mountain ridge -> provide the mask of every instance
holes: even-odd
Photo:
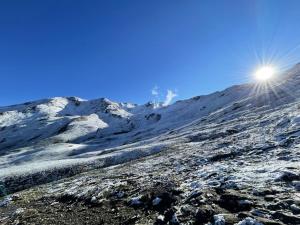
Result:
[[[262,111],[295,101],[300,95],[298,85],[300,85],[300,66],[296,65],[281,76],[288,77],[284,81],[276,80],[272,83],[258,84],[253,83],[237,85],[206,95],[178,101],[168,106],[155,107],[154,104],[148,103],[141,105],[130,103],[117,103],[105,98],[86,100],[76,97],[57,97],[49,99],[44,99],[0,108],[0,131],[1,135],[0,144],[0,152],[1,156],[0,167],[6,171],[17,170],[12,174],[23,174],[30,166],[36,169],[36,165],[47,163],[51,169],[64,164],[69,165],[74,160],[74,164],[87,162],[103,156],[107,152],[118,152],[113,148],[120,149],[142,147],[151,140],[166,135],[170,132],[192,124],[203,123],[207,119],[214,122],[234,119],[252,110],[257,110],[261,108]],[[147,151],[152,152],[151,147]],[[21,169],[21,173],[15,172]],[[45,170],[44,165],[41,170]]]

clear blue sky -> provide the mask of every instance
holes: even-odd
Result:
[[[282,0],[259,1],[251,0],[191,0],[187,1],[183,0],[130,0],[88,1],[68,0],[0,0],[0,105],[7,105],[37,99],[58,96],[77,96],[87,99],[105,97],[117,101],[143,103],[152,99],[151,89],[157,85],[162,100],[168,89],[175,91],[178,95],[177,99],[182,99],[219,90],[234,84],[247,82],[249,75],[260,62],[260,58],[270,59],[275,58],[277,63],[287,66],[300,61],[300,53],[297,47],[300,43],[300,1]]]

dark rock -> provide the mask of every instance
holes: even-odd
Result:
[[[190,216],[195,214],[196,208],[190,205],[185,204],[187,205],[185,205],[181,206],[180,211],[181,215],[184,217]]]
[[[198,100],[202,97],[200,96],[196,96],[191,99],[193,100]]]
[[[300,207],[295,204],[292,204],[290,207],[290,208],[294,215],[295,214],[300,214]]]
[[[150,114],[145,116],[146,119],[149,120],[156,121],[156,122],[160,120],[161,119],[161,115],[160,114],[152,113]]]
[[[22,199],[21,195],[17,193],[13,194],[12,193],[11,198],[14,202],[15,201]]]
[[[209,222],[212,218],[215,213],[211,206],[205,205],[203,206],[200,207],[202,208],[198,208],[196,213],[195,220],[195,224],[203,224]]]
[[[202,192],[194,192],[190,195],[189,195],[185,201],[186,203],[190,202],[191,199],[197,198],[201,196],[202,194]]]
[[[238,223],[239,221],[239,220],[236,215],[227,213],[225,214],[220,214],[224,217],[225,221],[225,225],[229,225]]]
[[[279,143],[279,146],[284,147],[289,147],[295,142],[295,138],[293,137],[289,137],[283,140]]]
[[[154,209],[161,212],[171,207],[172,203],[174,203],[176,200],[171,193],[167,192],[163,192],[165,193],[161,193],[155,196],[152,196],[150,200],[151,200],[151,204]],[[158,204],[153,205],[153,200],[157,198],[161,199],[160,200]]]
[[[235,134],[239,132],[238,130],[233,128],[234,129],[230,129],[226,130],[226,133],[230,135]]]
[[[277,160],[288,161],[292,160],[294,158],[291,156],[281,156],[277,158]]]
[[[280,202],[276,203],[267,205],[267,209],[273,210],[277,210],[284,209],[288,208],[289,205],[285,202]]]
[[[276,155],[277,156],[284,156],[292,154],[292,151],[288,150],[284,149],[286,150],[283,150]]]
[[[270,195],[274,195],[278,193],[278,191],[273,189],[265,189],[263,190],[259,190],[254,192],[253,194],[257,196],[263,196]]]
[[[215,155],[211,157],[210,156],[210,161],[214,162],[217,161],[223,160],[228,158],[232,158],[238,155],[238,153],[236,152],[231,152],[227,153],[220,153]]]
[[[254,204],[253,203],[253,202],[247,199],[246,196],[242,195],[239,193],[235,191],[231,190],[232,191],[227,191],[226,193],[222,194],[218,203],[221,207],[226,209],[232,212],[237,212],[246,210],[250,210]]]
[[[300,181],[293,181],[293,183],[292,183],[296,190],[299,191],[300,191]]]
[[[154,223],[154,225],[162,225],[166,224],[164,216],[160,215],[160,217],[159,215]]]
[[[263,209],[259,208],[261,209],[254,209],[249,212],[254,216],[256,216],[266,218],[270,217],[270,211]]]
[[[238,109],[242,107],[242,104],[238,102],[234,102],[236,103],[233,103],[232,108],[233,111]]]
[[[264,225],[285,225],[281,222],[265,218],[256,218],[256,220]]]
[[[300,175],[292,172],[290,171],[284,171],[279,177],[274,180],[276,181],[291,182],[295,180],[300,180]]]
[[[122,224],[127,225],[135,224],[135,222],[141,217],[137,215],[136,215],[132,217],[123,222]]]
[[[267,195],[263,198],[267,201],[273,201],[275,198],[275,196],[273,195]]]
[[[171,221],[173,217],[174,213],[175,215],[175,210],[171,208],[171,209],[166,210],[166,212],[164,214],[164,221]]]
[[[300,224],[300,217],[293,215],[288,214],[280,211],[276,211],[272,216],[273,218],[281,220],[283,223],[290,224]]]
[[[57,198],[57,201],[64,203],[73,203],[79,200],[78,199],[78,198],[72,195],[68,194],[64,194],[60,196]]]

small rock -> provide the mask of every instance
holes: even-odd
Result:
[[[284,171],[279,177],[274,180],[276,181],[291,182],[296,180],[300,180],[300,176],[297,174],[293,172],[289,171]]]
[[[217,187],[221,186],[221,183],[220,182],[215,180],[210,180],[212,181],[208,181],[207,184],[208,186],[213,187]]]
[[[55,201],[51,203],[50,206],[54,206],[60,203],[56,201]]]
[[[179,223],[176,213],[174,213],[170,221],[171,224],[175,225],[179,225]]]
[[[125,194],[123,191],[120,191],[116,193],[116,197],[119,198],[123,198]]]
[[[154,206],[159,205],[162,200],[161,198],[157,197],[156,198],[152,200],[152,205]]]
[[[20,200],[21,198],[20,194],[14,193],[16,194],[11,195],[12,202],[13,201]]]
[[[138,206],[142,204],[141,199],[140,201],[140,197],[133,197],[130,201],[130,205],[133,206]]]
[[[190,201],[192,199],[197,198],[202,195],[202,192],[196,191],[193,192],[189,195],[185,201],[186,203]]]
[[[253,195],[258,196],[274,195],[278,193],[278,190],[274,189],[270,188],[272,189],[255,190],[257,189],[254,189],[253,191]]]
[[[292,204],[290,207],[292,212],[295,214],[300,214],[300,207],[295,204]]]
[[[225,213],[223,214],[219,214],[223,216],[226,223],[224,224],[234,224],[238,223],[239,220],[235,214]]]
[[[15,211],[15,215],[19,215],[23,213],[24,211],[24,209],[23,208],[19,208]]]
[[[180,211],[181,215],[186,216],[193,215],[195,212],[195,208],[193,206],[186,204],[188,205],[184,205],[180,207]]]
[[[235,191],[231,190],[232,191],[228,191],[222,195],[221,196],[219,201],[219,205],[223,208],[224,208],[232,212],[237,212],[246,210],[250,210],[254,204],[250,200],[246,199],[246,196],[242,195],[239,193]]]
[[[255,216],[267,218],[271,218],[270,217],[269,211],[262,209],[254,209],[250,211],[251,214]]]
[[[237,225],[263,225],[263,224],[250,217],[248,217],[238,223]]]
[[[287,137],[289,138],[283,139],[283,140],[279,142],[279,146],[284,147],[289,147],[294,143],[295,139],[296,138],[291,137]]]
[[[276,159],[278,160],[286,161],[290,161],[294,158],[291,156],[281,156]]]
[[[300,217],[293,215],[285,213],[280,211],[276,211],[276,212],[272,214],[272,216],[273,218],[281,220],[283,223],[290,224],[300,224]]]
[[[165,221],[165,217],[162,215],[158,215],[158,216],[154,224],[155,225],[161,225],[166,224]]]
[[[165,217],[162,215],[160,215],[156,218],[159,220],[164,221]]]
[[[221,188],[228,189],[233,189],[237,190],[240,189],[240,186],[237,182],[229,180],[230,181],[225,181],[225,182],[221,184]]]
[[[6,197],[2,200],[0,202],[0,207],[5,207],[9,205],[12,200],[13,199],[9,196],[7,197]]]
[[[249,200],[239,200],[238,202],[239,206],[246,209],[247,208],[248,209],[252,207],[253,206],[253,202]]]
[[[267,201],[273,201],[275,198],[275,196],[273,195],[267,195],[263,198]]]
[[[140,217],[139,215],[134,215],[136,216],[133,216],[128,219],[124,221],[124,224],[135,224],[136,222]]]
[[[214,215],[213,217],[214,221],[214,225],[225,225],[225,219],[223,215]]]
[[[284,202],[278,202],[276,203],[267,205],[267,209],[274,210],[278,210],[288,208],[288,205]]]
[[[211,206],[210,206],[207,205],[203,206],[197,210],[196,215],[196,223],[198,224],[202,224],[206,223],[210,221],[212,216],[214,215],[214,211],[211,207]]]
[[[171,208],[171,209],[166,210],[166,212],[164,214],[164,220],[165,222],[170,221],[172,220],[174,215],[176,216],[177,219],[177,217],[175,213],[175,210]]]
[[[264,218],[257,218],[257,222],[258,221],[263,224],[266,225],[284,225],[283,223],[279,221],[275,221],[270,219]]]
[[[93,196],[90,201],[92,202],[90,203],[94,203],[92,204],[97,203],[97,198],[94,196]]]
[[[156,210],[160,211],[164,211],[166,209],[170,208],[171,204],[176,201],[176,199],[171,193],[167,192],[162,192],[164,193],[157,194],[155,198],[153,195],[153,200],[149,202]],[[144,200],[143,202],[145,202]]]
[[[300,181],[293,181],[292,183],[296,190],[299,191],[300,191]]]

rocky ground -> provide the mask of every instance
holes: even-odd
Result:
[[[0,217],[1,224],[214,224],[218,225],[227,224],[300,224],[300,153],[299,136],[289,136],[290,131],[285,132],[285,140],[277,143],[258,139],[252,137],[251,141],[245,138],[248,131],[239,131],[228,130],[225,136],[219,125],[206,127],[211,131],[209,136],[202,135],[185,136],[180,142],[172,144],[165,150],[157,154],[123,164],[89,171],[65,179],[35,187],[4,197],[0,204]],[[224,147],[229,140],[235,144],[233,149]],[[262,129],[255,122],[252,129]]]

